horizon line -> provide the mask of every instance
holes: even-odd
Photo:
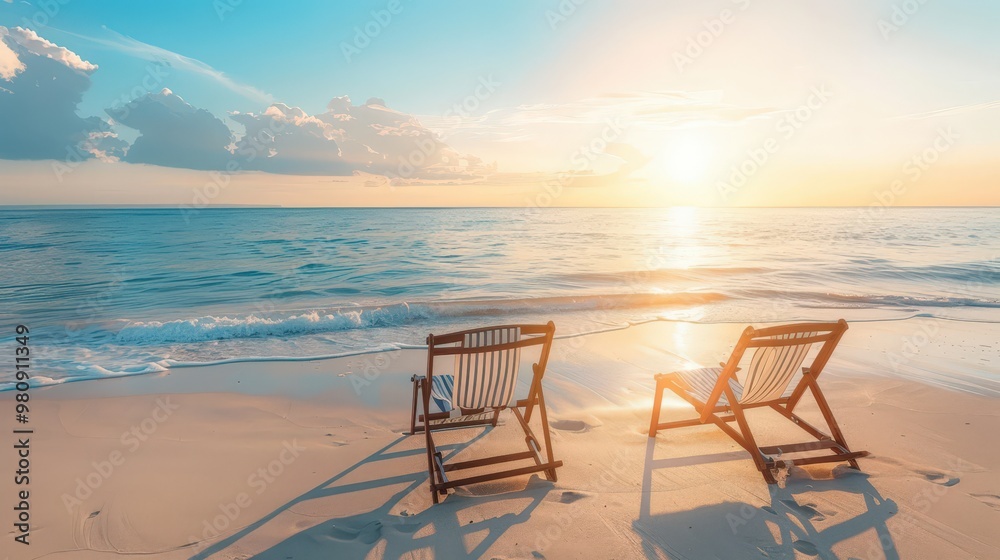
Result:
[[[0,204],[0,211],[11,210],[127,210],[149,209],[154,210],[170,209],[190,211],[211,210],[258,209],[307,210],[371,209],[396,210],[499,209],[545,210],[550,209],[656,209],[689,208],[713,210],[760,209],[853,209],[878,207],[882,209],[983,209],[1000,208],[1000,205],[894,205],[890,206],[878,204],[854,205],[780,206],[705,206],[683,205],[651,206],[549,206],[545,207],[525,206],[334,206],[289,206],[258,204],[215,204],[200,208],[192,208],[183,204],[168,204]]]

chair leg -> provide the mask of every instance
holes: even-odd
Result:
[[[423,377],[413,376],[411,380],[413,384],[412,396],[411,417],[409,435],[412,435],[416,433],[416,421],[418,413],[417,407],[418,405],[418,392],[422,386],[423,382]]]
[[[734,395],[727,387],[726,391],[726,395],[728,402],[732,403],[731,409],[744,441],[744,446],[750,454],[756,466],[763,476],[767,484],[776,484],[777,482],[773,475],[769,466],[765,463],[761,452],[756,443],[745,417],[742,406],[736,400]]]
[[[537,407],[541,422],[542,434],[546,453],[547,463],[555,463],[551,442],[551,438],[547,416],[547,412],[538,372],[536,367],[528,397],[524,415],[518,418],[522,425],[522,427],[529,439],[528,444],[529,449],[531,449],[531,440],[537,441],[528,424],[530,421],[530,415],[536,404],[537,398]],[[555,468],[545,470],[547,480],[554,482],[558,481]]]
[[[663,394],[665,386],[658,378],[657,381],[654,400],[649,430],[649,437],[655,437],[658,430],[657,427],[659,423]]]
[[[540,382],[538,384],[537,392],[539,415],[541,420],[544,443],[546,450],[546,454],[548,463],[555,463],[552,447],[546,407]],[[555,467],[546,471],[547,479],[553,482],[557,482],[557,476]]]
[[[491,421],[491,426],[495,428],[498,424],[499,417],[502,410],[501,408],[497,408],[494,412],[494,413],[493,417]]]
[[[425,442],[428,467],[430,491],[432,496],[433,504],[439,503],[436,481],[436,469],[435,458],[436,448],[429,425],[425,424]],[[420,383],[423,409],[429,411],[430,390],[426,383]]]
[[[525,408],[524,418],[526,422],[530,422],[535,404],[535,399],[536,393],[540,388],[539,373],[538,364],[533,364],[532,368],[533,374],[532,381],[528,393],[527,404]]]
[[[440,499],[438,493],[434,487],[432,482],[431,492],[432,500],[433,504],[440,504]],[[434,478],[434,474],[433,470],[430,474],[432,481]],[[433,466],[431,468],[433,469]]]
[[[811,392],[827,423],[833,438],[844,449],[850,452],[850,449],[838,425],[831,409],[815,379],[810,376],[808,381]],[[852,458],[847,461],[851,467],[860,471],[860,467],[856,459]]]

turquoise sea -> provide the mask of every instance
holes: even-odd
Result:
[[[3,339],[12,343],[15,324],[31,328],[35,381],[41,384],[158,371],[165,367],[219,361],[327,356],[420,345],[427,334],[481,324],[554,320],[562,337],[654,320],[754,323],[806,319],[878,320],[925,316],[980,322],[1000,322],[1000,210],[927,208],[731,209],[206,209],[194,213],[172,209],[47,210],[0,208],[0,290]],[[0,384],[9,388],[12,373],[0,373]]]

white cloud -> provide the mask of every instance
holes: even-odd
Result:
[[[383,99],[373,98],[361,105],[353,105],[350,99],[346,96],[333,98],[326,112],[316,115],[307,115],[302,109],[279,103],[273,104],[260,114],[246,113],[232,113],[230,118],[246,127],[246,133],[235,147],[235,153],[246,158],[248,168],[284,174],[316,174],[345,175],[362,172],[385,175],[398,185],[428,180],[447,181],[466,181],[478,179],[491,170],[473,156],[460,154],[440,140],[435,133],[422,125],[414,116],[388,108]]]
[[[923,112],[899,116],[895,117],[889,120],[915,120],[938,117],[949,116],[959,114],[1000,108],[1000,100],[992,101],[975,104],[961,105]]]
[[[19,72],[23,71],[25,67],[16,54],[2,39],[8,35],[8,30],[4,27],[0,27],[0,78],[9,81]]]
[[[211,79],[220,85],[244,98],[260,103],[268,104],[273,102],[273,96],[254,87],[235,80],[224,73],[203,62],[160,47],[148,44],[105,28],[111,38],[99,38],[63,31],[69,35],[113,49],[117,51],[143,60],[154,61],[164,61],[176,69],[188,71]]]
[[[106,110],[118,123],[138,130],[140,135],[128,150],[124,158],[126,162],[151,164],[160,166],[207,170],[224,169],[227,162],[234,158],[227,148],[232,142],[232,134],[228,127],[219,119],[206,110],[195,108],[165,87],[158,93],[149,93],[122,107]]]
[[[63,64],[69,68],[89,74],[96,70],[97,66],[84,60],[75,53],[63,47],[57,45],[39,36],[33,30],[17,27],[10,29],[4,29],[4,33],[29,52],[52,59]]]
[[[108,123],[97,117],[82,118],[76,113],[80,99],[91,85],[90,74],[97,68],[71,51],[45,40],[30,30],[0,27],[0,75],[4,79],[0,100],[0,159],[63,159],[76,161],[92,158],[114,161],[122,155],[127,144],[111,131]]]
[[[776,109],[760,107],[742,107],[724,103],[721,91],[692,92],[654,91],[616,93],[566,102],[529,104],[492,110],[481,115],[463,118],[456,116],[421,116],[422,120],[431,128],[447,134],[463,133],[481,138],[488,137],[495,140],[531,140],[531,131],[543,127],[549,128],[559,126],[588,127],[606,124],[609,120],[619,121],[628,128],[661,129],[673,128],[698,122],[718,124],[733,123],[774,113]]]
[[[97,117],[81,118],[76,113],[81,96],[91,85],[90,76],[98,67],[27,29],[0,30],[0,73],[7,81],[0,95],[0,129],[20,131],[0,138],[0,157],[12,159],[61,159],[71,149],[82,159],[147,164],[188,169],[221,170],[236,166],[239,170],[298,175],[349,176],[358,173],[387,176],[393,184],[466,183],[479,181],[496,170],[474,156],[458,153],[412,115],[389,108],[383,99],[374,97],[357,106],[347,96],[331,99],[326,112],[314,115],[282,103],[270,103],[270,96],[252,87],[240,84],[201,62],[109,31],[111,38],[77,37],[141,58],[160,61],[208,76],[246,98],[269,102],[261,114],[233,112],[230,118],[245,127],[246,133],[234,141],[234,134],[221,119],[206,110],[193,106],[167,88],[105,111],[115,124],[136,129],[140,134],[130,147],[119,138],[107,122]]]

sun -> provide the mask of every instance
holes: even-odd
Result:
[[[655,171],[658,178],[681,184],[689,185],[699,183],[706,179],[711,166],[712,152],[711,146],[701,137],[693,135],[685,135],[667,143],[654,159]]]

